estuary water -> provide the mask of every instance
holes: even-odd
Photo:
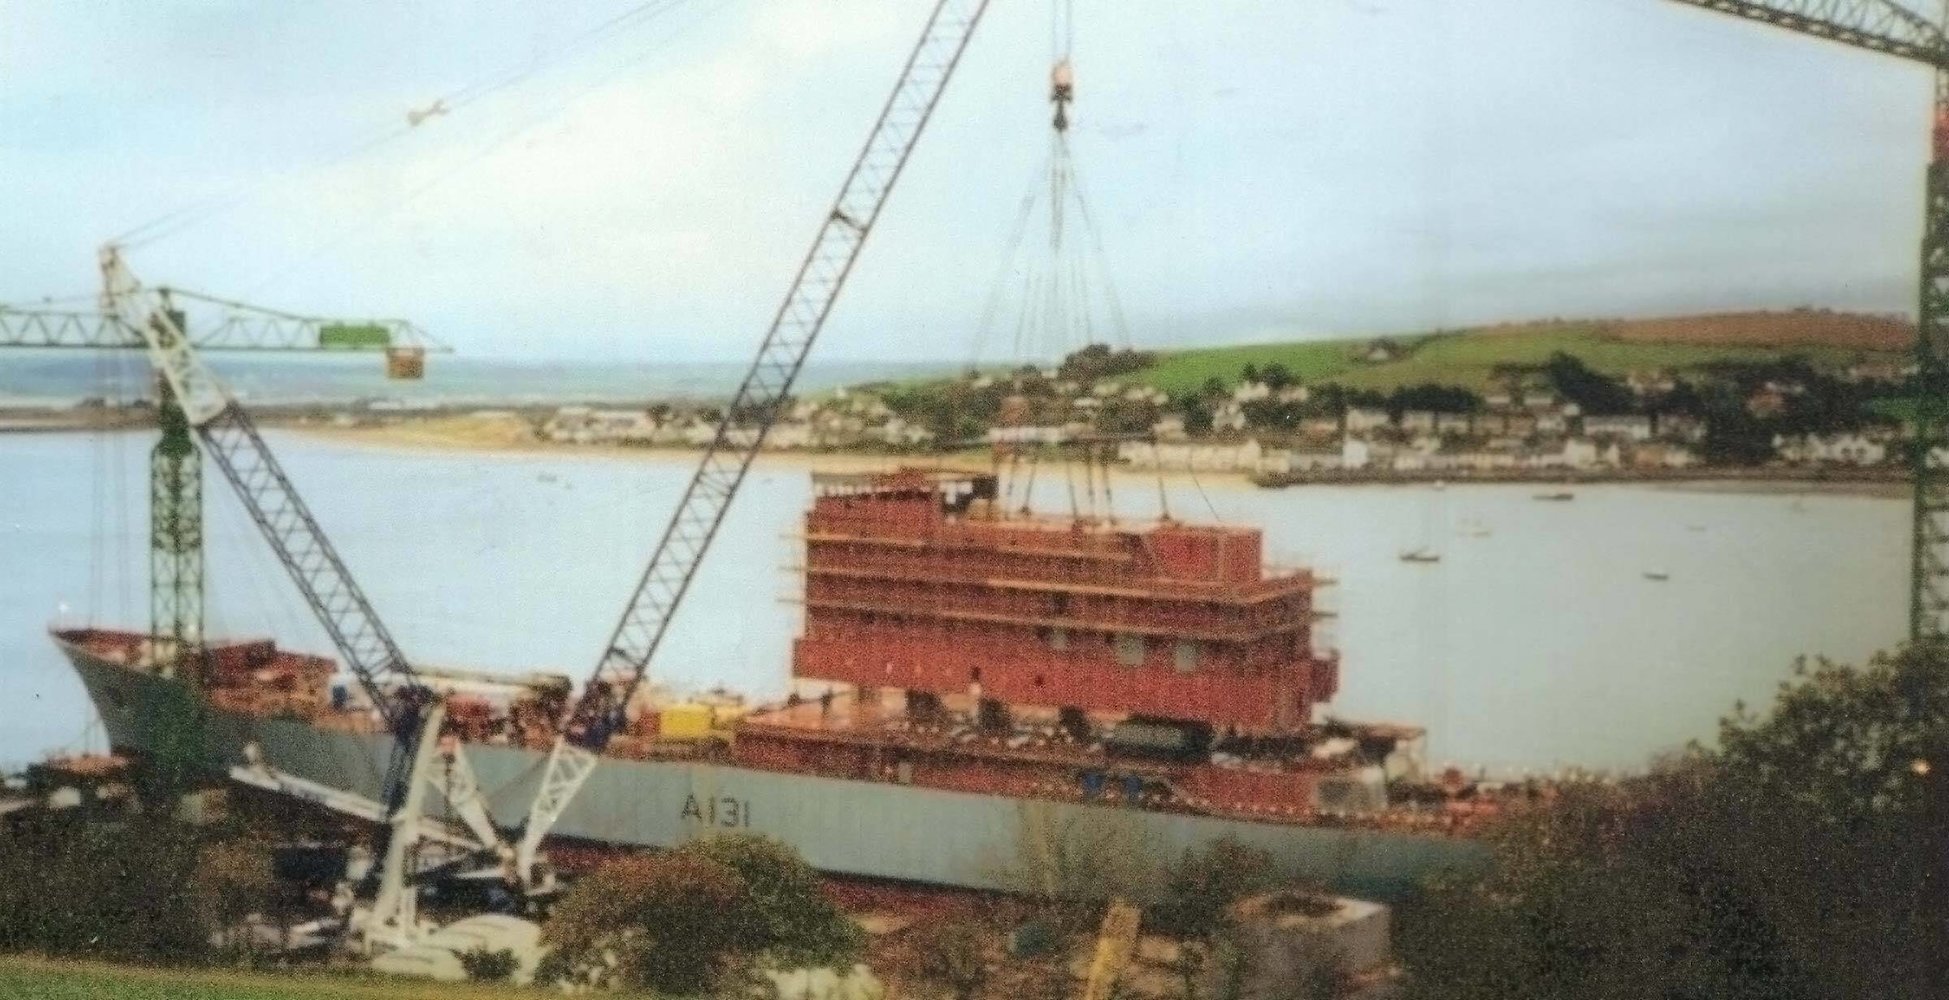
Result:
[[[1129,517],[1153,515],[1163,501],[1178,516],[1263,525],[1274,562],[1313,565],[1339,581],[1322,599],[1336,613],[1323,631],[1343,657],[1338,716],[1425,724],[1432,764],[1448,761],[1507,774],[1569,766],[1633,768],[1692,739],[1709,739],[1734,703],[1763,704],[1802,654],[1857,660],[1898,640],[1905,626],[1908,507],[1903,499],[1834,493],[1748,492],[1624,485],[1576,488],[1570,501],[1536,500],[1547,488],[1520,486],[1322,487],[1268,491],[1225,481],[1146,481],[1119,479],[1117,506]],[[581,677],[596,660],[691,469],[688,458],[402,451],[272,432],[272,445],[407,653],[417,661],[504,671],[548,669]],[[0,765],[17,766],[57,749],[101,745],[90,703],[44,632],[51,622],[147,627],[147,435],[19,434],[0,436]],[[762,696],[783,692],[797,622],[794,529],[811,492],[804,462],[767,458],[752,473],[658,658],[656,676],[677,687],[725,686]],[[214,469],[207,471],[211,634],[272,636],[290,646],[328,653],[330,644]],[[1044,473],[1042,503],[1067,508],[1061,475]],[[1425,547],[1442,557],[1432,564],[1402,561],[1402,552]]]

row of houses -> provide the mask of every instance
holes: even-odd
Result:
[[[701,447],[711,442],[717,433],[716,415],[697,412],[658,414],[640,409],[606,409],[572,405],[559,409],[537,429],[540,438],[557,443],[651,447]],[[876,445],[900,448],[924,447],[933,441],[933,432],[883,409],[856,412],[797,404],[784,418],[775,423],[766,438],[765,447],[775,450],[812,450]],[[727,433],[733,444],[747,444],[757,436],[757,427],[734,427]]]
[[[1698,453],[1687,445],[1650,441],[1628,446],[1616,441],[1602,442],[1580,437],[1541,441],[1500,437],[1463,450],[1444,449],[1439,439],[1425,437],[1402,443],[1347,436],[1335,447],[1267,447],[1255,438],[1233,443],[1131,441],[1120,444],[1117,458],[1131,468],[1148,470],[1218,472],[1277,475],[1308,472],[1441,472],[1474,473],[1532,469],[1556,469],[1586,471],[1656,468],[1691,468],[1701,463]]]

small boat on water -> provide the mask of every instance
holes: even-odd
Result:
[[[1441,560],[1440,554],[1431,548],[1424,546],[1402,552],[1399,557],[1403,562],[1428,564],[1437,563]]]
[[[1670,575],[1668,571],[1660,570],[1644,570],[1643,577],[1647,580],[1657,582],[1663,582],[1670,580]]]
[[[1540,501],[1555,502],[1562,502],[1575,500],[1575,492],[1567,491],[1561,491],[1535,494],[1533,499]]]

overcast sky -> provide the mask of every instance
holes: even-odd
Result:
[[[592,38],[587,33],[641,0],[257,3],[10,1],[0,6],[0,302],[88,292],[96,244],[167,213],[214,200],[225,208],[130,253],[144,279],[305,311],[408,316],[472,356],[742,360],[763,330],[927,13],[926,0],[685,0]],[[1929,85],[1923,69],[1658,0],[1076,0],[1077,127],[1073,143],[1136,344],[1161,345],[1371,333],[1556,316],[1632,315],[1804,305],[1907,312],[1913,304]],[[819,348],[825,359],[967,360],[1023,191],[1045,156],[1051,0],[997,0],[871,241]],[[405,112],[455,92],[481,95],[409,132]]]

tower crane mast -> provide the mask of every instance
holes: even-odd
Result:
[[[184,659],[203,643],[204,564],[201,457],[175,392],[165,380],[159,387],[156,414],[161,436],[151,455],[150,527],[151,655],[166,672],[176,672]],[[349,321],[273,310],[190,291],[160,287],[155,290],[155,315],[166,315],[173,325],[158,326],[151,332],[181,349],[263,352],[385,351],[390,375],[419,378],[427,351],[449,351],[409,321],[392,319]],[[108,350],[148,350],[146,337],[114,311],[0,306],[0,348]],[[191,301],[219,308],[220,314],[192,325],[178,304]]]
[[[100,250],[103,312],[142,337],[176,407],[233,488],[325,628],[346,663],[394,732],[419,716],[393,692],[422,688],[410,665],[247,414],[204,363],[171,310],[158,307],[159,294],[149,292],[132,273],[115,245]]]
[[[682,495],[590,679],[566,711],[517,849],[517,870],[527,873],[540,843],[594,769],[598,753],[618,725],[622,711],[639,685],[729,506],[786,400],[795,380],[888,197],[985,10],[988,0],[938,0],[886,103],[825,218],[757,352]]]
[[[396,944],[408,939],[416,926],[411,893],[405,889],[403,865],[421,827],[420,808],[429,785],[439,786],[484,847],[510,862],[514,852],[500,839],[483,804],[478,781],[457,746],[448,757],[454,779],[443,786],[436,779],[432,741],[438,741],[445,708],[412,667],[240,403],[204,363],[161,291],[147,291],[128,267],[118,247],[110,243],[99,251],[103,312],[125,329],[139,333],[163,381],[162,389],[178,419],[196,435],[294,581],[382,719],[393,741],[380,804],[391,828],[381,886],[367,929]],[[193,466],[197,457],[191,448],[186,460]]]
[[[1916,353],[1914,436],[1910,446],[1913,487],[1909,626],[1911,639],[1943,635],[1949,628],[1944,619],[1949,610],[1949,4],[1934,22],[1896,0],[1673,0],[1678,3],[1735,16],[1925,65],[1934,71],[1930,156],[1926,170]]]

